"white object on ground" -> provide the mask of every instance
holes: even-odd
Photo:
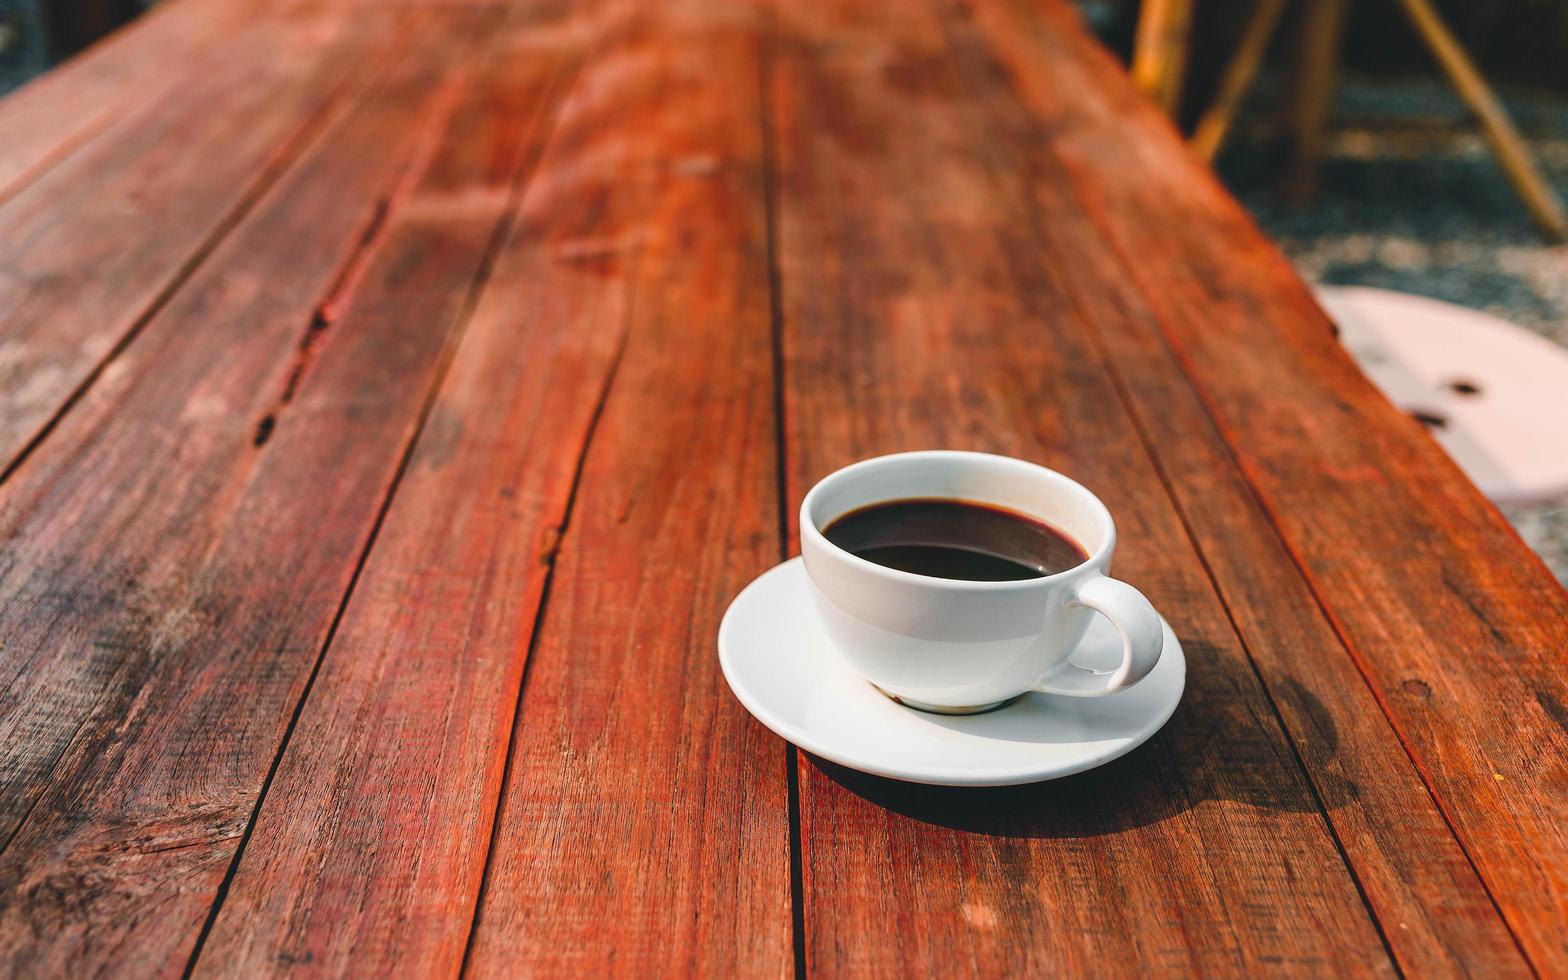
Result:
[[[1395,404],[1420,420],[1483,493],[1498,503],[1545,500],[1568,493],[1568,350],[1500,318],[1450,303],[1378,288],[1319,286],[1316,297],[1342,332],[1339,338],[1375,385]]]

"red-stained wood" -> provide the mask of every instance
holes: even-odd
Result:
[[[116,348],[316,133],[327,112],[353,84],[352,69],[401,53],[408,15],[316,9],[282,13],[258,23],[174,73],[181,83],[116,124],[92,143],[0,207],[0,421],[0,474],[4,473]]]
[[[792,970],[786,747],[749,717],[724,687],[713,646],[720,615],[737,590],[779,558],[777,483],[756,30],[751,12],[726,3],[689,1],[639,8],[586,67],[573,144],[584,165],[563,168],[557,179],[587,183],[602,203],[575,234],[548,243],[558,262],[595,270],[625,309],[625,349],[588,451],[531,657],[469,965],[471,975],[783,976]],[[547,289],[581,289],[579,272],[540,278]],[[578,315],[556,325],[566,331],[610,329]],[[580,189],[560,201],[575,213]]]
[[[607,286],[599,258],[578,262],[572,250],[606,229],[591,216],[609,197],[615,168],[596,168],[591,179],[575,176],[601,147],[589,134],[602,123],[605,106],[586,94],[565,108],[561,130],[487,282],[298,722],[197,967],[198,975],[250,976],[292,968],[330,973],[442,976],[458,972],[473,918],[532,627],[592,415],[618,350],[629,293]],[[453,281],[467,281],[482,258],[479,233],[451,240],[455,226],[482,232],[518,203],[511,194],[521,167],[530,174],[596,23],[593,2],[524,6],[503,32],[449,136],[450,167],[429,172],[389,234],[388,256],[419,256],[423,245],[462,246],[469,267]],[[367,283],[355,300],[394,322],[404,313],[384,301],[399,291],[383,278],[374,294]]]
[[[984,449],[1035,459],[1079,477],[1104,496],[1119,522],[1118,572],[1147,592],[1183,639],[1189,670],[1184,702],[1164,732],[1144,749],[1100,771],[1056,784],[999,791],[936,790],[889,783],[809,761],[801,766],[801,826],[808,966],[824,972],[1093,974],[1149,971],[1391,973],[1392,964],[1303,773],[1115,385],[1088,336],[1093,317],[1060,271],[1039,263],[1040,246],[969,107],[940,26],[926,8],[849,3],[780,11],[774,84],[790,499],[829,469],[873,453],[932,447]]]
[[[813,5],[602,0],[175,1],[0,105],[0,831],[0,973],[320,973],[781,974],[801,943],[810,971],[840,973],[1568,974],[1568,608],[1561,589],[1435,446],[1359,377],[1294,273],[1056,0],[844,0]],[[1164,732],[1125,760],[1057,784],[978,793],[889,784],[799,756],[799,824],[791,828],[786,746],[746,716],[719,679],[712,639],[728,599],[780,555],[780,520],[817,476],[865,454],[937,446],[998,450],[1063,468],[1106,497],[1122,530],[1116,571],[1148,592],[1182,637],[1190,664],[1186,699]],[[790,857],[800,862],[803,908],[791,910]]]
[[[106,373],[0,492],[0,629],[4,695],[0,695],[0,945],[9,973],[176,973],[185,965],[348,587],[435,379],[450,325],[466,302],[475,251],[491,234],[481,223],[431,227],[432,237],[389,240],[377,220],[398,210],[463,88],[475,43],[495,26],[493,12],[452,12],[416,17],[419,42],[351,104]],[[356,279],[371,307],[348,306]]]
[[[1386,927],[1387,939],[1402,967],[1411,975],[1481,973],[1527,975],[1528,967],[1496,908],[1330,624],[1251,492],[1159,332],[1148,303],[1122,271],[1120,259],[1066,189],[1072,180],[1052,151],[1052,130],[1023,108],[977,27],[961,5],[943,5],[944,25],[974,114],[985,122],[994,159],[1021,217],[1037,231],[1038,261],[1072,291],[1091,338],[1148,443],[1246,646],[1282,716],[1371,907]]]
[[[1053,142],[1076,198],[1113,245],[1130,279],[1143,292],[1169,350],[1351,655],[1525,952],[1542,973],[1568,973],[1568,650],[1568,595],[1433,441],[1378,394],[1331,337],[1331,328],[1295,274],[1209,174],[1183,153],[1176,138],[1119,78],[1062,4],[994,3],[978,5],[986,35],[1024,100],[1058,136]],[[1208,547],[1221,548],[1232,530],[1211,516],[1198,533]],[[1229,575],[1245,575],[1245,554],[1230,557]]]
[[[128,108],[166,91],[172,79],[169,66],[223,39],[246,23],[263,6],[243,0],[167,0],[151,12],[56,69],[46,73],[0,102],[0,200],[103,130]]]

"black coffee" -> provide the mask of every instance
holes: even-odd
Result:
[[[1067,535],[1038,519],[996,506],[961,500],[920,498],[889,501],[870,505],[840,516],[823,529],[824,536],[835,545],[865,559],[890,568],[939,578],[978,581],[1009,581],[1036,578],[1070,569],[1087,560],[1087,553]]]

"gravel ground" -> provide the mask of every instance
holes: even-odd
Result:
[[[1568,347],[1568,246],[1547,244],[1538,236],[1467,112],[1439,78],[1397,81],[1351,78],[1341,86],[1318,199],[1300,210],[1283,208],[1271,192],[1275,159],[1268,137],[1267,109],[1275,103],[1265,85],[1219,163],[1220,174],[1310,281],[1375,286],[1424,295],[1487,311]],[[1506,91],[1502,95],[1558,193],[1568,197],[1568,94]],[[1509,519],[1564,583],[1568,585],[1568,498],[1503,508]]]

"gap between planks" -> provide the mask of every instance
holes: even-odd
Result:
[[[780,207],[771,84],[777,42],[777,14],[772,4],[764,4],[758,15],[758,100],[763,187],[772,370],[778,534],[780,561],[788,561],[795,546],[792,530],[788,432],[786,408],[783,286],[779,239],[779,217]],[[786,767],[789,835],[790,887],[793,969],[796,980],[805,980],[808,973],[804,885],[804,859],[801,820],[800,749],[782,738]]]
[[[529,637],[528,651],[518,685],[511,724],[505,746],[505,760],[492,820],[479,887],[476,891],[459,976],[468,975],[480,921],[491,879],[493,858],[503,822],[502,817],[513,772],[513,750],[523,718],[523,700],[545,618],[558,563],[552,558],[550,568],[546,574]],[[557,547],[570,527],[593,440],[618,374],[631,331],[623,325],[619,341],[591,413],[585,437],[576,459],[566,504],[556,536]],[[633,287],[624,319],[630,321],[635,305],[635,287]]]

